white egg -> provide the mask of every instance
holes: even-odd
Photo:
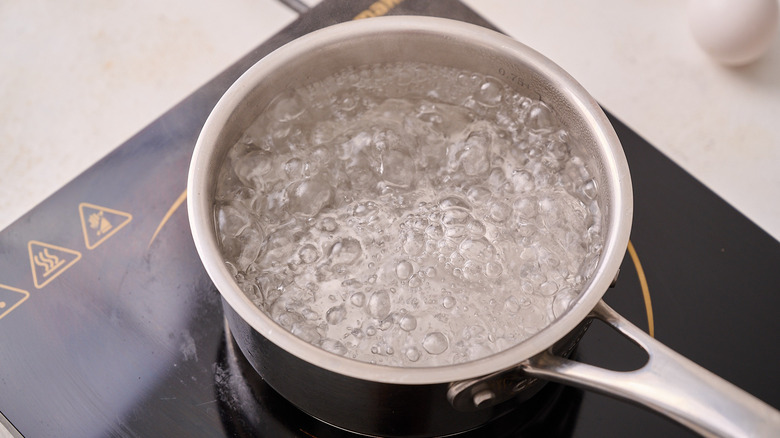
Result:
[[[688,18],[693,36],[703,50],[716,60],[727,65],[743,65],[758,59],[772,44],[778,25],[778,0],[691,0],[688,5]]]

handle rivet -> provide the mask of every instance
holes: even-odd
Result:
[[[473,395],[473,402],[476,407],[482,407],[487,405],[494,400],[496,396],[493,391],[488,389],[484,389]]]

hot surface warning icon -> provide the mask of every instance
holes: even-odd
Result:
[[[1,319],[17,307],[29,297],[29,292],[23,290],[0,284],[0,319]]]
[[[77,262],[81,257],[81,253],[77,251],[57,246],[36,241],[29,241],[28,246],[33,278],[35,287],[39,289],[44,287],[51,281]]]
[[[113,235],[132,220],[132,215],[128,213],[108,208],[87,203],[81,203],[79,206],[79,211],[85,243],[88,249],[94,249]]]

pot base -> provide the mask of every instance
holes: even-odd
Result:
[[[303,433],[320,438],[327,437],[377,436],[370,431],[348,431],[304,412],[276,392],[254,369],[242,352],[232,334],[226,320],[223,343],[218,360],[217,382],[220,417],[226,429],[236,436],[272,436],[286,433],[292,435]],[[481,436],[506,437],[539,436],[566,436],[573,428],[583,395],[582,391],[568,386],[550,383],[531,399],[522,403],[510,401],[500,415],[484,424],[467,431],[451,433],[447,435],[466,438]],[[444,436],[432,431],[415,436]]]

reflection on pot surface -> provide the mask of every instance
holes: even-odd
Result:
[[[291,436],[301,434],[321,438],[359,436],[322,422],[297,409],[264,382],[243,355],[226,325],[224,341],[220,349],[215,370],[217,398],[221,418],[226,429],[233,436]],[[581,390],[557,384],[550,384],[530,400],[520,403],[512,401],[505,404],[501,415],[489,423],[477,429],[455,435],[464,438],[486,436],[497,437],[539,437],[564,438],[572,435],[583,394]]]

